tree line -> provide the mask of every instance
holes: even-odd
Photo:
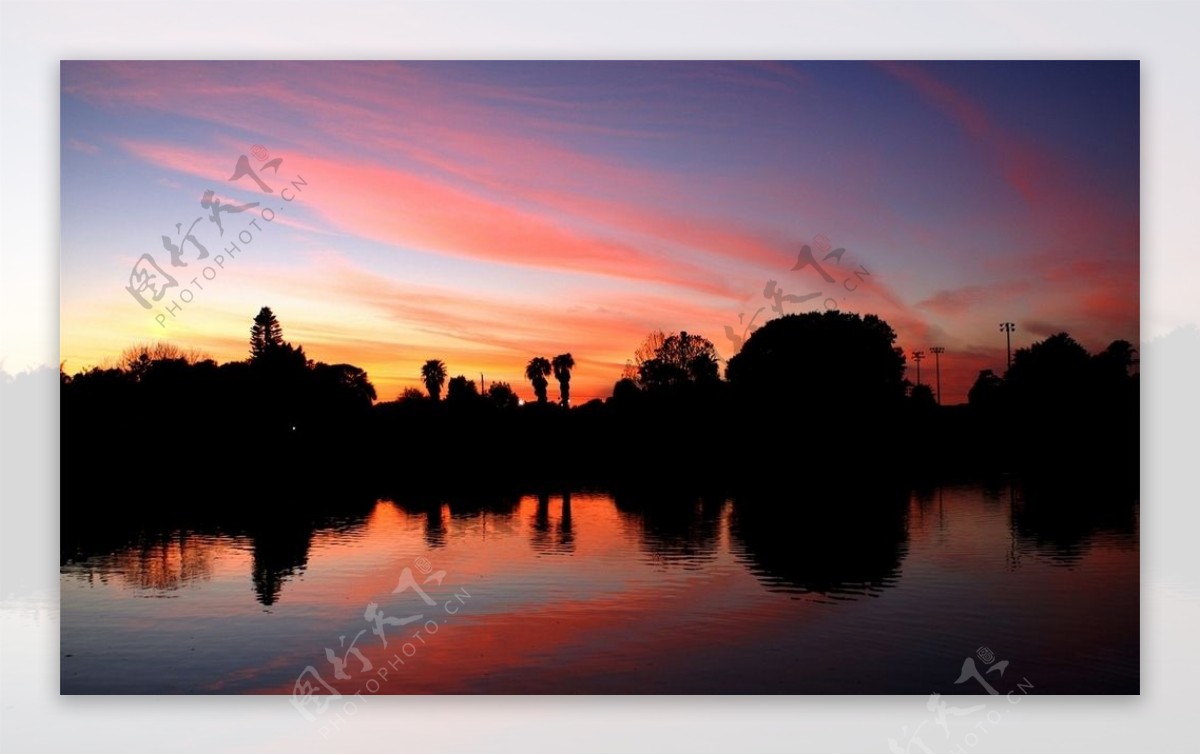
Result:
[[[499,381],[482,390],[464,376],[450,377],[442,359],[425,360],[419,376],[426,390],[408,389],[397,400],[380,402],[366,372],[355,365],[315,362],[285,338],[276,316],[265,306],[252,321],[248,359],[225,364],[166,345],[140,345],[125,351],[118,366],[61,375],[64,485],[86,496],[87,481],[138,465],[158,471],[149,475],[158,491],[191,490],[175,481],[204,469],[200,483],[298,487],[360,485],[374,489],[395,485],[607,484],[623,476],[661,480],[665,488],[708,482],[772,490],[828,488],[850,475],[895,479],[924,474],[1069,470],[1069,458],[1092,458],[1101,469],[1138,468],[1138,385],[1132,345],[1119,340],[1094,356],[1063,332],[1016,352],[1010,370],[980,373],[965,406],[937,407],[930,392],[906,380],[906,359],[889,324],[877,316],[832,311],[789,315],[769,321],[752,334],[721,371],[719,356],[710,341],[690,332],[652,333],[634,353],[609,397],[572,405],[569,386],[576,359],[570,353],[530,359],[524,371],[536,400],[522,403],[511,385]],[[548,400],[550,377],[558,383],[558,402]]]

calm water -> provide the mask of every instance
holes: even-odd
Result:
[[[724,499],[664,501],[594,492],[414,505],[384,500],[340,519],[247,532],[187,529],[147,535],[114,550],[75,554],[61,568],[63,693],[289,693],[307,666],[341,693],[880,693],[979,692],[977,681],[955,685],[965,659],[984,646],[1010,665],[987,678],[1003,692],[1025,679],[1036,693],[1134,693],[1138,691],[1139,627],[1137,508],[1134,501],[1040,499],[1004,482],[938,487],[901,496],[894,507],[798,518],[786,527],[756,504]],[[384,643],[364,614],[372,602],[383,618]],[[326,652],[346,664],[339,680]]]

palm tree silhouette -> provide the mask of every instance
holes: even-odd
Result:
[[[575,361],[570,353],[565,353],[554,357],[551,363],[553,374],[560,386],[560,400],[563,407],[569,406],[569,402],[571,371],[575,365]]]
[[[431,359],[424,363],[421,369],[421,374],[422,380],[431,398],[435,401],[440,400],[442,388],[446,380],[446,366],[441,360]]]
[[[524,374],[531,382],[539,403],[547,403],[547,376],[551,374],[552,368],[550,361],[543,357],[534,357],[529,361]]]

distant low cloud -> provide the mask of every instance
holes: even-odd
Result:
[[[942,290],[919,302],[917,306],[945,316],[951,316],[961,314],[982,298],[986,293],[986,288],[981,286],[970,286],[952,290]]]
[[[1022,323],[1027,332],[1039,338],[1046,338],[1068,330],[1060,324],[1038,320],[1029,320]]]

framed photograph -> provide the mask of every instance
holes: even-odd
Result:
[[[897,752],[960,743],[959,725],[1041,694],[1138,694],[1140,687],[1140,65],[1138,60],[239,61],[66,59],[61,62],[61,533],[61,694],[285,695],[301,725],[325,738],[353,705],[381,696],[445,694],[915,694],[928,702],[890,742]]]

